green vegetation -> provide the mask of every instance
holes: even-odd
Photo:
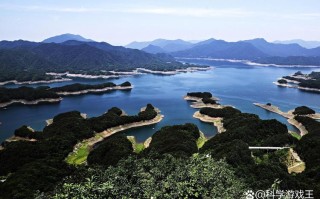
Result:
[[[71,175],[75,168],[66,163],[67,156],[73,151],[73,147],[80,141],[94,136],[94,129],[92,129],[92,118],[88,119],[84,119],[78,111],[63,113],[58,115],[53,118],[53,123],[45,127],[42,132],[35,132],[38,140],[34,142],[24,141],[6,142],[2,143],[4,150],[0,150],[0,176],[6,176],[11,173],[4,183],[0,183],[0,192],[1,198],[34,198],[33,194],[37,191],[44,192],[52,190],[56,184],[62,180],[66,176]],[[108,119],[115,125],[122,124],[131,120],[122,119],[121,117],[132,117],[136,121],[140,121],[157,114],[152,105],[147,105],[145,112],[137,116],[119,116],[123,112],[119,109],[114,107],[108,111],[109,115]],[[75,164],[84,161],[89,151],[86,145],[81,145],[78,153],[68,157],[67,162]],[[19,134],[29,136],[30,132],[25,125],[15,131]],[[99,150],[103,150],[104,143],[101,143],[102,148],[97,147],[98,151],[93,150],[93,155],[89,155],[90,161],[93,160],[95,155],[99,156]],[[131,144],[126,138],[125,140],[129,143],[131,152],[132,150]],[[117,158],[121,159],[123,154],[119,153],[121,155]]]
[[[284,76],[285,79],[293,80],[298,82],[298,86],[308,88],[320,89],[320,72],[316,72],[314,71],[309,74],[303,74],[299,71],[294,74],[295,75],[289,76]],[[296,76],[301,76],[304,78],[300,78]],[[279,80],[278,82],[280,83]]]
[[[107,198],[121,198],[125,197],[136,198],[194,198],[238,198],[248,189],[242,179],[236,177],[231,167],[223,161],[216,161],[212,158],[204,155],[196,155],[186,159],[175,158],[170,155],[165,155],[159,159],[154,159],[150,157],[141,158],[141,159],[131,156],[119,162],[117,166],[104,169],[100,168],[85,169],[78,171],[79,174],[67,179],[59,186],[54,191],[51,195],[42,194],[37,198],[54,198],[58,199],[77,198],[94,198],[98,199]]]
[[[87,143],[83,144],[82,144],[77,151],[77,153],[73,153],[66,158],[66,162],[71,165],[79,165],[85,162],[86,161],[89,154],[89,150],[88,145]]]
[[[10,88],[0,87],[0,103],[10,102],[12,100],[22,100],[31,101],[46,98],[54,99],[58,99],[60,97],[56,93],[47,89],[47,87],[42,87],[34,88],[28,87]]]
[[[231,117],[236,114],[240,113],[240,111],[232,107],[225,107],[221,109],[217,109],[206,107],[205,108],[201,108],[200,111],[201,114],[207,115],[211,117],[220,117],[227,118]]]
[[[152,141],[149,147],[145,150],[149,153],[166,154],[170,154],[176,157],[190,157],[192,154],[197,153],[198,149],[197,144],[197,140],[200,136],[198,127],[193,124],[188,123],[184,125],[179,125],[163,127],[152,136]]]
[[[29,127],[25,125],[23,125],[23,126],[15,130],[14,135],[17,136],[25,138],[30,138],[28,139],[36,138],[36,132],[35,132]]]
[[[256,115],[252,114],[242,113],[238,110],[230,107],[222,109],[205,108],[200,110],[204,114],[214,117],[223,117],[223,123],[226,130],[224,133],[218,134],[207,141],[199,151],[202,153],[208,153],[217,160],[225,158],[226,162],[234,167],[236,171],[236,175],[245,179],[245,181],[252,189],[256,190],[260,189],[264,190],[269,188],[277,178],[281,179],[280,189],[287,189],[299,187],[303,187],[304,185],[299,184],[299,181],[288,174],[287,171],[286,165],[279,161],[280,155],[274,152],[268,152],[268,158],[266,159],[266,151],[250,151],[248,146],[287,146],[294,145],[297,141],[289,134],[286,126],[276,120],[262,120]],[[254,158],[252,156],[253,152]]]
[[[315,114],[315,111],[310,108],[306,106],[302,106],[295,108],[295,109],[293,113],[295,115],[302,115]]]
[[[93,89],[102,89],[111,87],[115,87],[117,85],[111,82],[107,82],[109,83],[96,84],[96,85],[85,84],[75,83],[77,84],[72,84],[60,87],[51,88],[50,90],[56,92],[74,92],[86,90]]]
[[[201,132],[200,131],[200,136],[197,140],[197,145],[198,149],[202,148],[202,147],[208,139],[207,139],[203,133]]]
[[[93,165],[95,164],[102,165],[107,167],[113,165],[113,166],[117,164],[120,159],[125,158],[132,154],[132,150],[133,150],[132,144],[125,136],[121,135],[114,135],[97,144],[98,145],[88,156],[87,161],[89,165]]]
[[[214,100],[210,98],[202,98],[202,102],[205,104],[216,104],[218,103]]]
[[[212,96],[213,95],[209,92],[189,92],[191,93],[187,93],[187,96],[193,97],[204,98],[211,98]]]
[[[296,132],[292,131],[289,131],[290,134],[295,138],[299,140],[301,139],[301,135]]]
[[[108,75],[108,71],[127,71],[142,67],[153,70],[171,70],[193,66],[187,64],[185,65],[176,61],[172,56],[165,54],[151,54],[138,50],[115,46],[102,42],[88,42],[68,41],[60,44],[52,43],[39,43],[31,42],[27,45],[22,41],[9,42],[5,45],[0,45],[0,82],[11,80],[24,81],[50,80],[56,77],[46,75],[45,72],[66,72],[82,74]]]
[[[81,145],[78,153],[68,157],[67,162],[77,164],[89,153],[87,160],[88,166],[82,166],[75,167],[66,163],[65,159],[79,141],[94,136],[94,131],[103,127],[112,127],[130,121],[140,121],[153,116],[156,112],[150,103],[142,113],[135,116],[123,116],[121,110],[115,107],[111,108],[108,112],[100,117],[85,119],[76,111],[60,114],[54,117],[52,124],[44,128],[38,141],[34,142],[21,141],[4,143],[5,150],[0,151],[0,176],[8,176],[5,182],[0,183],[1,198],[34,198],[35,192],[38,198],[121,198],[126,196],[133,198],[239,198],[246,190],[265,190],[276,184],[276,189],[285,190],[314,190],[314,198],[319,197],[320,145],[320,123],[308,117],[298,115],[294,118],[304,125],[310,133],[298,140],[290,135],[286,126],[276,120],[261,120],[257,115],[242,113],[236,109],[229,107],[220,110],[211,108],[202,109],[203,113],[216,117],[223,117],[225,132],[216,135],[207,141],[196,125],[188,123],[183,125],[166,126],[157,131],[153,136],[149,147],[141,151],[139,146],[133,147],[132,143],[124,135],[114,135],[95,145],[89,152],[87,144]],[[287,170],[287,150],[274,151],[250,150],[248,146],[292,146],[306,163],[306,170],[300,174],[290,175]],[[27,127],[23,126],[16,131],[28,134]],[[278,179],[282,182],[277,183]]]
[[[131,83],[127,81],[119,85],[122,87],[127,87],[131,86]]]
[[[120,113],[119,109],[111,108],[113,109],[108,110],[108,112],[98,117],[89,118],[88,121],[92,129],[97,132],[101,132],[109,128],[125,124],[144,121],[153,119],[157,116],[157,112],[155,111],[153,106],[150,104],[148,104],[145,110],[134,116],[121,115],[122,111]]]
[[[320,197],[320,182],[319,178],[320,168],[320,152],[319,154],[320,148],[320,123],[313,119],[308,117],[302,116],[295,116],[295,119],[306,127],[308,134],[304,135],[298,143],[295,149],[299,154],[301,158],[305,161],[306,165],[306,170],[301,174],[304,178],[308,179],[310,189],[315,190],[315,198]]]
[[[281,79],[277,81],[278,83],[283,84],[287,84],[288,83],[285,79]]]
[[[131,142],[133,149],[134,152],[138,154],[142,152],[145,148],[143,143],[137,143],[137,142],[134,136],[127,136],[127,139]]]
[[[87,84],[72,84],[60,87],[51,88],[46,86],[41,86],[36,88],[28,87],[10,88],[0,87],[0,103],[11,102],[9,101],[16,100],[21,100],[32,101],[42,99],[57,99],[61,97],[56,93],[61,92],[73,92],[82,91],[90,89],[102,89],[116,86],[117,85],[111,82],[107,83],[97,84],[93,85]],[[119,85],[120,86],[122,87],[127,86],[131,86],[131,82],[125,82]]]

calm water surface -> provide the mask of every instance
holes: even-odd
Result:
[[[45,120],[51,118],[60,113],[73,110],[78,110],[83,113],[87,113],[89,117],[101,115],[111,107],[116,106],[124,110],[129,114],[137,114],[142,106],[143,108],[148,102],[159,108],[165,117],[160,123],[150,126],[132,129],[123,133],[136,136],[137,140],[142,142],[163,126],[177,124],[183,124],[189,122],[196,124],[205,135],[209,137],[214,135],[218,132],[212,125],[205,123],[193,118],[192,116],[196,109],[191,108],[189,102],[184,101],[183,97],[187,92],[200,91],[208,91],[213,93],[217,97],[221,99],[220,104],[232,105],[244,112],[254,113],[259,115],[263,119],[276,119],[287,125],[289,129],[297,131],[294,127],[287,123],[285,119],[273,113],[270,113],[253,105],[254,102],[267,103],[269,102],[281,108],[282,110],[287,111],[301,105],[306,105],[320,112],[320,94],[301,91],[297,89],[285,88],[278,87],[272,83],[279,77],[293,73],[300,70],[306,73],[316,69],[298,69],[266,67],[250,67],[238,64],[219,64],[209,61],[202,61],[196,60],[192,62],[216,66],[214,70],[191,73],[185,73],[171,76],[149,75],[141,75],[111,80],[90,80],[76,79],[72,82],[65,82],[49,84],[40,84],[53,87],[60,86],[77,82],[94,84],[111,81],[118,83],[129,81],[135,86],[131,91],[116,91],[98,95],[92,94],[66,97],[58,104],[46,104],[29,106],[23,105],[14,105],[0,109],[0,142],[13,135],[14,130],[20,126],[25,124],[30,126],[37,130],[41,130],[45,125]],[[14,85],[8,85],[8,87],[17,87]]]

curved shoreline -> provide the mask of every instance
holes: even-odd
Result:
[[[320,68],[320,66],[314,65],[283,65],[270,63],[266,64],[267,63],[261,63],[255,62],[248,60],[231,59],[211,58],[209,57],[205,58],[201,58],[197,57],[193,58],[187,57],[174,57],[177,59],[181,59],[192,60],[192,59],[196,60],[200,60],[217,61],[223,61],[233,63],[240,63],[245,64],[251,66],[271,67],[288,68]]]
[[[188,101],[192,101],[191,105],[190,106],[190,107],[198,109],[207,107],[212,108],[221,109],[228,106],[224,105],[216,104],[212,104],[208,103],[208,104],[203,103],[202,98],[198,97],[195,97],[186,95],[185,97],[184,95],[184,100]],[[209,98],[216,101],[217,101],[221,100],[220,99],[216,97],[212,96],[214,97]]]
[[[20,82],[16,80],[12,80],[3,82],[0,82],[0,86],[12,83],[17,85],[24,84],[43,84],[52,83],[61,82],[68,81],[72,81],[72,79],[67,78],[64,78],[60,79],[46,80],[32,81],[28,81]]]
[[[320,89],[315,88],[303,87],[297,85],[283,84],[277,82],[273,82],[274,84],[278,86],[290,88],[294,88],[307,91],[320,92]]]
[[[107,91],[116,90],[128,90],[133,88],[133,86],[115,86],[113,87],[108,87],[100,89],[88,89],[79,91],[69,92],[55,92],[59,95],[65,95],[63,96],[72,95],[78,95],[90,93],[99,93]]]
[[[273,105],[269,106],[265,104],[255,103],[253,103],[254,105],[264,109],[271,112],[278,114],[287,119],[288,123],[289,123],[294,126],[300,131],[300,135],[303,136],[307,134],[308,132],[304,125],[300,123],[296,120],[294,119],[295,115],[293,114],[293,110],[287,111],[289,112],[284,112],[279,109],[279,107]],[[320,114],[318,113],[314,114],[306,115],[304,115],[313,119],[320,119]]]
[[[113,71],[115,70],[109,71],[103,71],[106,73],[111,73],[112,75],[103,74],[99,75],[93,75],[77,73],[68,73],[70,72],[58,73],[51,72],[45,73],[48,75],[57,76],[76,77],[90,79],[97,79],[101,78],[104,79],[115,78],[131,76],[135,75],[146,74],[152,74],[169,75],[173,75],[185,72],[193,72],[210,70],[214,68],[214,67],[209,66],[207,67],[188,67],[183,69],[167,70],[168,71],[164,70],[163,71],[159,70],[152,70],[144,68],[137,68],[130,71]]]
[[[96,133],[95,136],[84,140],[80,142],[74,146],[74,150],[66,157],[66,161],[74,156],[76,156],[79,150],[80,149],[84,147],[88,152],[92,149],[94,145],[102,141],[112,135],[119,132],[133,128],[139,127],[146,126],[158,123],[162,120],[164,116],[160,114],[160,110],[156,108],[155,108],[157,115],[156,117],[150,120],[143,121],[137,122],[121,125],[107,129],[99,133]],[[79,164],[86,162],[86,156],[81,163]],[[140,109],[143,110],[144,108]]]
[[[165,70],[162,71],[152,70],[144,68],[137,68],[130,71],[103,71],[106,73],[111,73],[111,75],[92,75],[77,73],[62,72],[62,73],[51,72],[47,72],[46,75],[55,76],[57,76],[62,77],[60,76],[70,77],[70,78],[54,79],[50,80],[28,81],[20,82],[16,80],[12,80],[1,82],[0,81],[0,86],[12,83],[17,85],[20,84],[42,84],[68,81],[72,81],[74,79],[69,79],[72,78],[97,79],[106,79],[124,77],[143,74],[152,74],[169,75],[173,75],[186,72],[190,72],[205,71],[213,69],[215,67],[209,66],[207,67],[189,67],[182,69],[169,70],[165,71]]]
[[[60,102],[63,98],[59,97],[61,98],[44,98],[36,100],[31,101],[23,100],[12,100],[8,102],[2,103],[0,103],[0,108],[2,108],[10,105],[13,104],[17,103],[18,104],[31,105],[35,105],[41,103],[56,103]]]
[[[107,91],[118,90],[129,90],[133,88],[133,86],[116,86],[112,87],[108,87],[101,89],[88,89],[79,91],[71,92],[54,92],[57,94],[61,96],[76,95],[86,94],[91,93],[102,93]],[[30,105],[35,105],[41,103],[57,103],[63,100],[62,96],[58,98],[44,98],[30,101],[22,99],[14,100],[12,100],[8,102],[0,103],[0,108],[3,108],[15,103],[19,104]]]
[[[219,117],[213,118],[215,117],[212,117],[202,114],[198,111],[196,111],[193,116],[193,117],[198,119],[202,121],[203,122],[209,123],[213,123],[213,124],[217,129],[218,133],[222,133],[226,131],[226,130],[223,125],[223,118]]]

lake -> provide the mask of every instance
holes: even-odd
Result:
[[[183,97],[187,92],[200,91],[209,91],[215,96],[221,99],[220,104],[232,105],[244,112],[253,113],[258,115],[263,119],[276,119],[287,125],[290,130],[298,131],[294,127],[288,124],[286,120],[277,114],[271,113],[253,105],[254,102],[265,103],[269,102],[285,111],[292,109],[298,106],[306,105],[320,113],[320,94],[307,92],[296,89],[279,87],[272,83],[282,76],[288,75],[300,70],[306,74],[315,69],[305,68],[289,68],[261,67],[247,66],[242,64],[201,60],[187,60],[190,62],[215,66],[212,70],[166,76],[147,74],[108,80],[74,79],[74,82],[63,82],[57,83],[32,85],[34,86],[47,85],[53,87],[65,85],[73,83],[81,83],[94,84],[111,81],[118,84],[126,81],[130,81],[134,87],[131,91],[117,91],[101,94],[91,94],[65,97],[59,104],[23,105],[14,105],[0,109],[0,142],[13,135],[15,129],[25,124],[37,130],[41,130],[46,125],[45,121],[60,113],[73,110],[78,110],[83,113],[86,113],[90,117],[101,115],[113,106],[119,107],[129,114],[137,114],[142,107],[149,103],[160,109],[162,114],[166,117],[159,123],[154,125],[132,129],[124,132],[126,134],[135,136],[140,143],[149,137],[163,126],[177,124],[183,124],[189,122],[196,124],[205,135],[209,137],[215,135],[218,131],[210,124],[204,123],[192,117],[193,113],[197,110],[190,107],[190,103],[185,101]],[[17,85],[7,85],[7,87],[17,87]]]

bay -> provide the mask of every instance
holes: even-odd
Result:
[[[148,74],[139,75],[110,80],[102,79],[98,80],[82,79],[75,79],[71,82],[63,82],[48,84],[39,84],[34,86],[47,85],[53,87],[76,83],[94,84],[111,81],[118,84],[127,81],[131,82],[134,87],[131,91],[114,91],[102,94],[92,94],[64,97],[62,101],[58,104],[46,104],[26,106],[27,105],[12,105],[6,108],[0,108],[0,142],[13,135],[15,129],[25,124],[37,130],[41,130],[46,125],[45,120],[51,118],[60,113],[75,110],[85,113],[90,117],[101,115],[110,108],[115,106],[124,110],[129,114],[137,114],[142,106],[143,108],[148,102],[159,108],[165,117],[160,123],[154,125],[132,129],[122,132],[128,135],[134,135],[140,143],[142,142],[163,126],[177,124],[183,124],[189,122],[196,124],[200,129],[208,137],[214,136],[218,131],[210,124],[204,123],[192,117],[193,113],[197,110],[190,107],[190,103],[185,101],[183,97],[187,92],[202,91],[209,91],[215,96],[221,99],[220,104],[232,105],[244,112],[253,113],[258,115],[263,119],[276,119],[287,125],[290,130],[297,131],[294,127],[288,124],[286,120],[277,114],[271,113],[253,105],[254,102],[265,103],[271,103],[286,111],[302,105],[306,105],[320,113],[320,94],[303,91],[296,89],[279,87],[272,83],[282,76],[288,75],[300,70],[305,73],[309,73],[313,70],[319,70],[312,68],[290,68],[262,67],[248,66],[237,63],[218,63],[213,61],[195,60],[187,60],[190,62],[215,66],[213,70],[188,73],[183,73],[169,76]],[[17,87],[17,85],[7,85],[7,87]]]

